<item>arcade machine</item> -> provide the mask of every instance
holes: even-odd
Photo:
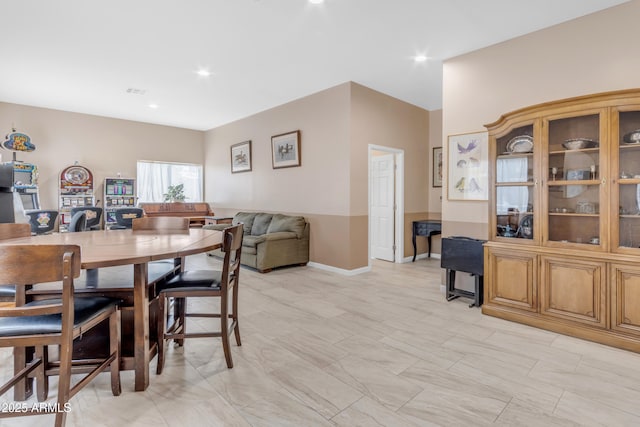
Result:
[[[6,162],[3,164],[10,165],[13,169],[13,174],[14,178],[13,187],[14,191],[19,195],[25,210],[35,210],[40,209],[39,193],[37,181],[38,175],[37,168],[34,164],[18,161],[16,157],[16,152],[30,152],[35,150],[35,145],[31,142],[31,138],[25,134],[12,129],[12,132],[8,134],[2,144],[2,148],[13,151],[13,158],[11,162]]]
[[[13,189],[14,173],[11,164],[0,164],[0,223],[11,223],[15,222],[14,198]]]
[[[137,202],[135,179],[133,178],[105,178],[104,189],[104,209],[105,229],[116,223],[115,214],[116,209],[123,207],[135,207]]]
[[[93,175],[91,171],[85,167],[80,165],[76,162],[74,165],[64,168],[60,175],[59,198],[60,231],[66,231],[71,221],[71,209],[75,207],[82,207],[95,206]]]

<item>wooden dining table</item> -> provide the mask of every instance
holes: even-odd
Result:
[[[187,256],[212,250],[221,247],[223,235],[221,231],[209,230],[198,228],[191,228],[187,230],[174,232],[118,230],[65,233],[57,233],[10,239],[1,241],[0,245],[28,244],[32,245],[45,244],[62,244],[79,245],[81,249],[81,268],[88,270],[117,266],[133,265],[133,272],[134,348],[135,391],[143,391],[149,386],[149,363],[151,358],[149,332],[148,263],[155,260],[182,259]],[[24,303],[24,296],[16,295],[16,304]]]

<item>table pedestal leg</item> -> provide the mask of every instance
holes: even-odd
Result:
[[[135,391],[145,391],[149,384],[149,307],[147,283],[148,271],[148,264],[134,264],[134,349]]]

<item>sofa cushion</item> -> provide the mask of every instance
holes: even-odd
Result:
[[[267,239],[266,235],[253,236],[251,235],[244,235],[243,237],[242,246],[245,247],[250,247],[254,248],[260,243],[266,240]]]
[[[295,233],[297,238],[301,238],[304,231],[305,226],[306,222],[303,216],[292,216],[280,214],[274,214],[268,228],[267,233],[282,232],[286,231]]]
[[[251,228],[251,232],[250,234],[255,236],[260,235],[267,233],[268,228],[273,216],[272,214],[264,213],[257,213],[254,218],[253,225]]]
[[[232,225],[236,225],[243,222],[243,230],[245,235],[250,234],[250,230],[252,229],[253,224],[256,213],[246,212],[239,212],[232,218]]]

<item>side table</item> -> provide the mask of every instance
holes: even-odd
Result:
[[[431,255],[431,250],[432,236],[441,234],[441,220],[421,220],[417,221],[413,221],[412,226],[412,239],[414,254],[412,262],[414,262],[416,258],[417,254],[416,241],[416,236],[426,236],[428,240],[428,257],[432,256]]]

